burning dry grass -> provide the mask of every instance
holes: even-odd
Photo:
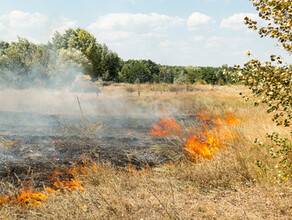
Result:
[[[158,167],[142,174],[127,172],[118,172],[112,167],[106,166],[102,169],[93,169],[83,177],[85,191],[74,191],[70,193],[52,194],[43,205],[33,207],[11,206],[4,206],[1,210],[1,217],[9,219],[23,218],[34,219],[38,218],[55,219],[152,219],[250,219],[288,219],[291,214],[291,189],[287,186],[271,186],[267,187],[255,185],[246,175],[247,171],[245,165],[230,157],[233,153],[225,153],[216,155],[213,160],[204,162],[197,166],[187,161],[171,166]]]
[[[26,207],[32,207],[40,205],[44,203],[48,199],[48,195],[54,193],[56,194],[61,193],[69,193],[73,191],[79,190],[80,191],[84,191],[84,187],[82,185],[82,181],[78,177],[82,174],[86,173],[90,169],[98,169],[93,165],[89,165],[87,161],[84,161],[87,163],[67,167],[60,170],[54,170],[50,176],[48,176],[49,181],[51,186],[44,186],[45,190],[39,190],[35,189],[33,185],[31,185],[25,181],[22,183],[22,187],[16,193],[8,195],[4,194],[0,195],[0,206],[8,205],[9,206],[14,205],[18,205]]]
[[[153,125],[153,129],[150,130],[149,134],[152,136],[157,136],[162,137],[170,134],[174,135],[178,135],[179,134],[181,129],[180,127],[173,118],[168,118],[166,114],[166,110],[161,108],[160,110],[161,110],[163,114],[163,118],[159,118],[157,123]]]
[[[126,166],[125,171],[119,171],[112,165],[96,164],[85,172],[78,172],[77,178],[82,184],[82,190],[71,190],[65,194],[63,189],[68,187],[60,183],[63,179],[64,174],[55,173],[52,177],[58,182],[57,186],[53,184],[52,189],[57,191],[60,185],[59,193],[49,193],[45,188],[39,193],[44,193],[47,197],[45,202],[38,206],[24,206],[5,203],[0,209],[1,217],[5,219],[25,218],[30,219],[171,219],[289,219],[292,215],[292,190],[291,178],[284,180],[279,179],[273,158],[268,157],[266,150],[254,146],[254,139],[258,138],[264,141],[266,132],[276,131],[287,138],[290,130],[275,126],[270,117],[266,115],[264,107],[254,108],[250,103],[246,103],[237,95],[243,87],[222,87],[200,86],[194,87],[193,91],[176,93],[168,92],[159,93],[141,85],[142,89],[141,96],[131,93],[129,99],[138,106],[155,106],[161,103],[165,109],[182,110],[188,114],[195,114],[205,109],[211,113],[199,115],[199,123],[189,126],[173,120],[165,114],[150,133],[162,135],[169,134],[179,136],[179,141],[164,148],[166,154],[177,154],[182,151],[173,151],[179,149],[184,148],[193,155],[201,155],[200,160],[194,163],[184,156],[180,154],[180,161],[172,164],[160,165],[152,169],[146,168],[139,172],[131,166]],[[197,148],[203,145],[209,150],[216,149],[210,154],[202,153],[192,150]],[[257,159],[263,161],[270,166],[265,171],[256,165]],[[2,188],[13,188],[7,183],[2,183]],[[200,132],[192,132],[191,128],[201,128]],[[236,118],[231,114],[225,112],[235,112]],[[237,127],[239,119],[243,122]],[[115,90],[111,87],[104,89]],[[21,193],[19,189],[14,190]]]
[[[166,137],[170,135],[173,135],[180,138],[183,143],[182,149],[187,156],[192,160],[197,162],[205,159],[209,160],[213,158],[214,153],[221,149],[226,148],[225,143],[235,139],[237,136],[235,132],[230,129],[230,126],[240,124],[243,122],[239,119],[232,113],[226,113],[224,117],[221,117],[215,114],[215,118],[211,118],[210,113],[206,111],[198,114],[196,117],[201,123],[201,127],[197,128],[191,127],[183,129],[175,120],[174,118],[169,118],[166,114],[166,110],[160,109],[163,113],[163,117],[158,119],[157,123],[153,125],[153,129],[150,130],[149,134],[154,137],[156,136],[161,137]]]

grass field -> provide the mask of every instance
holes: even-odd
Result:
[[[54,193],[49,195],[47,200],[42,205],[31,207],[6,204],[0,207],[0,219],[7,219],[165,219],[291,219],[292,213],[292,187],[291,176],[282,179],[279,175],[278,160],[271,157],[265,148],[258,147],[254,142],[256,138],[267,144],[266,133],[276,132],[285,137],[289,137],[289,129],[277,126],[272,121],[272,115],[267,115],[265,106],[254,107],[251,100],[246,103],[238,93],[250,94],[249,90],[241,86],[182,85],[117,85],[113,84],[102,88],[101,98],[110,98],[125,99],[134,106],[133,111],[140,108],[155,109],[162,107],[170,112],[181,112],[185,114],[196,114],[203,111],[209,111],[211,115],[223,116],[227,112],[233,112],[242,122],[239,126],[229,128],[235,133],[236,137],[223,144],[227,147],[217,150],[212,159],[192,162],[179,150],[182,146],[168,146],[163,153],[171,155],[178,154],[179,161],[172,164],[160,165],[140,172],[133,170],[129,172],[118,172],[115,167],[101,162],[96,165],[97,169],[92,169],[79,177],[83,184],[84,190],[78,190],[67,193]],[[1,182],[1,187],[14,187],[10,184]],[[261,162],[265,167],[258,167],[257,161]],[[291,154],[287,156],[291,159]]]

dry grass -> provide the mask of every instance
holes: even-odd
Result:
[[[237,139],[227,143],[227,148],[218,152],[212,160],[194,164],[185,159],[176,165],[159,166],[142,175],[126,173],[118,173],[114,167],[107,166],[103,169],[94,170],[82,177],[86,190],[82,192],[75,191],[69,194],[61,194],[51,195],[43,205],[31,208],[7,205],[0,208],[0,215],[2,219],[16,219],[20,218],[29,219],[291,219],[292,213],[292,189],[291,178],[284,180],[278,178],[278,170],[274,168],[275,160],[269,157],[266,150],[255,147],[254,142],[255,137],[265,141],[265,134],[275,131],[288,138],[290,130],[276,126],[271,120],[271,116],[266,114],[264,106],[254,108],[251,103],[246,103],[239,97],[238,92],[250,93],[242,86],[218,87],[197,85],[185,92],[183,84],[178,90],[168,91],[165,85],[141,85],[141,93],[139,97],[134,84],[134,92],[126,92],[127,85],[112,85],[102,89],[104,97],[123,96],[138,109],[142,107],[153,108],[161,106],[174,111],[181,111],[187,113],[196,113],[202,110],[207,110],[214,114],[221,115],[228,111],[233,112],[245,123],[233,130],[239,135]],[[256,165],[257,159],[264,162],[270,166],[265,171]]]
[[[245,173],[245,167],[241,164],[237,164],[233,171],[230,157],[224,164],[220,156],[207,164],[201,164],[197,167],[191,164],[185,163],[172,167],[159,167],[143,175],[118,174],[114,168],[101,171],[93,171],[84,178],[86,190],[82,192],[74,192],[70,194],[52,195],[44,205],[33,208],[14,207],[4,207],[1,211],[1,217],[9,219],[23,218],[34,219],[44,218],[49,219],[279,219],[288,219],[291,214],[291,188],[287,186],[259,186],[254,184]]]

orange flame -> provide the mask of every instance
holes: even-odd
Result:
[[[56,194],[60,192],[65,193],[69,193],[77,190],[82,191],[86,189],[82,186],[83,182],[78,179],[79,175],[87,173],[92,170],[97,170],[101,171],[105,170],[109,168],[109,166],[101,167],[94,164],[91,158],[89,158],[84,155],[81,156],[82,164],[77,164],[66,169],[61,171],[59,170],[54,170],[49,178],[49,180],[52,186],[45,186],[45,190],[38,192],[34,191],[31,189],[27,190],[23,188],[19,190],[18,194],[9,196],[0,194],[0,206],[7,204],[12,204],[24,206],[37,206],[42,204],[48,199],[48,195],[54,193]],[[144,169],[140,170],[134,169],[131,164],[128,164],[128,169],[124,172],[117,172],[120,173],[124,173],[134,175],[142,175],[147,173],[150,171],[150,167],[147,164]],[[27,188],[27,184],[28,183],[24,182],[25,188]]]
[[[31,190],[20,189],[18,193],[18,195],[10,196],[5,195],[5,196],[0,199],[0,204],[1,206],[8,203],[15,204],[19,204],[22,206],[31,206],[31,207],[39,205],[43,203],[48,198],[46,194],[43,192],[34,192]]]
[[[133,175],[142,175],[147,173],[151,170],[150,169],[149,165],[146,165],[143,169],[139,170],[133,168],[131,164],[129,162],[127,170],[123,173],[127,173]]]
[[[47,196],[44,192],[34,192],[31,190],[29,190],[25,191],[24,189],[20,189],[18,197],[17,196],[16,201],[12,202],[14,203],[16,202],[24,206],[26,205],[31,206],[35,206],[40,205],[43,201],[47,200],[48,197]]]
[[[60,172],[56,170],[54,172],[53,170],[52,176],[50,179],[50,180],[55,188],[60,190],[63,192],[68,192],[78,190],[84,190],[84,188],[82,186],[82,181],[81,181],[77,179],[77,175],[80,174],[84,167],[76,166],[78,167],[73,167],[73,169],[69,170],[67,168],[64,172]],[[47,188],[47,190],[52,192],[55,190]]]
[[[153,125],[153,129],[150,130],[149,134],[152,136],[159,136],[161,137],[170,134],[175,134],[177,135],[180,131],[181,128],[180,127],[173,118],[168,118],[166,115],[166,110],[160,108],[160,110],[163,114],[163,118],[159,118],[157,123]]]
[[[236,134],[226,126],[235,125],[243,122],[239,119],[232,113],[226,113],[225,117],[221,117],[215,114],[215,119],[211,117],[209,112],[206,111],[198,114],[197,118],[202,121],[202,128],[195,132],[194,129],[190,128],[186,136],[182,136],[182,132],[179,132],[181,128],[175,121],[173,118],[168,119],[165,110],[163,110],[163,119],[159,118],[158,122],[154,125],[154,129],[150,130],[150,135],[155,136],[165,136],[169,134],[176,134],[180,136],[184,141],[183,151],[192,159],[198,161],[204,159],[211,159],[216,151],[222,148],[225,148],[225,142],[229,141],[236,137]]]
[[[11,204],[19,204],[23,206],[36,206],[41,204],[48,199],[48,194],[63,192],[64,194],[65,192],[69,193],[76,190],[83,191],[84,189],[82,185],[82,181],[78,180],[78,176],[87,172],[92,169],[99,169],[95,165],[91,165],[91,159],[84,156],[84,155],[80,157],[82,158],[83,164],[76,165],[68,168],[63,171],[54,170],[51,175],[50,180],[52,187],[46,186],[44,191],[38,192],[34,191],[30,189],[28,190],[21,188],[17,195],[7,196],[9,195],[0,195],[0,206],[10,203]]]
[[[201,119],[203,124],[202,128],[199,134],[195,134],[187,139],[184,149],[192,159],[199,160],[203,158],[207,159],[211,159],[216,151],[222,148],[226,147],[224,143],[233,139],[236,137],[236,134],[232,131],[230,129],[227,125],[234,125],[238,124],[242,122],[240,119],[236,118],[233,113],[226,113],[224,119],[217,115],[216,114],[215,118],[211,118],[209,112],[204,112],[199,114],[198,119]]]

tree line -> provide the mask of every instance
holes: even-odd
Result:
[[[226,64],[220,67],[178,66],[171,66],[158,64],[150,60],[129,60],[125,61],[120,58],[117,53],[113,52],[104,44],[99,44],[94,36],[82,28],[73,29],[69,28],[62,34],[56,31],[51,41],[46,44],[35,44],[24,38],[18,38],[18,41],[9,43],[4,41],[0,41],[0,81],[23,87],[36,83],[50,85],[50,82],[58,80],[62,83],[70,82],[72,76],[72,72],[80,72],[90,76],[93,81],[100,79],[104,81],[122,82],[129,83],[163,83],[191,83],[214,84],[224,84],[233,82],[230,76],[223,74],[225,70],[233,71]]]

